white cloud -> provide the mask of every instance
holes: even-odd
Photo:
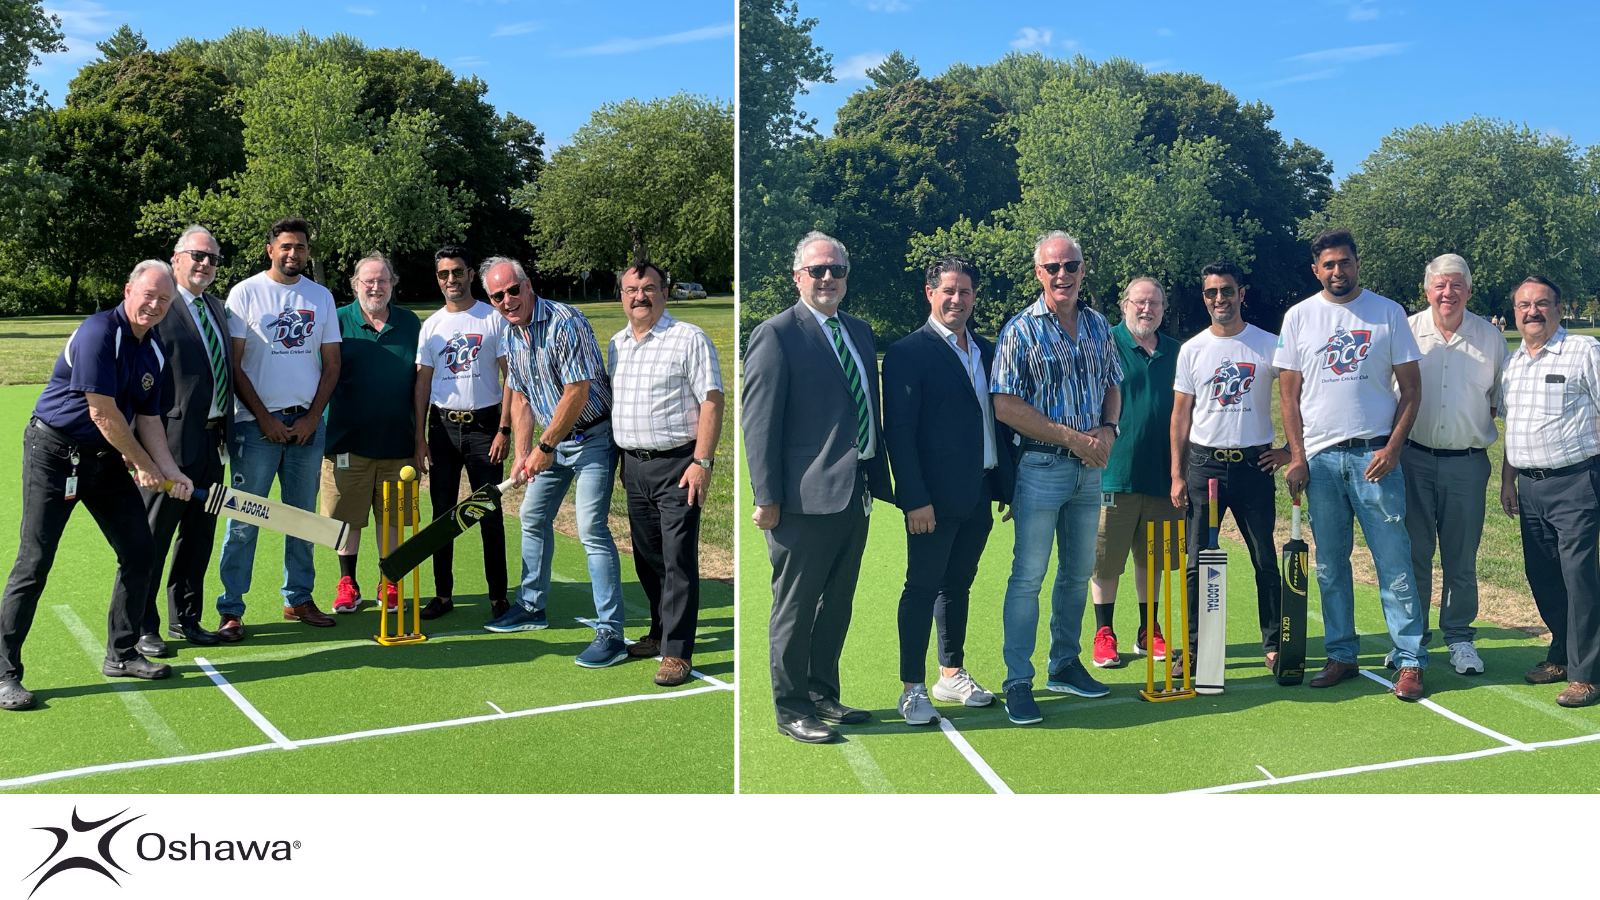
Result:
[[[880,50],[853,55],[834,68],[834,76],[839,81],[853,80],[865,81],[869,76],[865,73],[867,69],[877,67],[888,55]]]
[[[1156,31],[1158,36],[1167,37],[1174,36],[1175,32],[1169,28],[1161,28]]]
[[[346,8],[346,12],[351,14],[365,16],[375,16],[378,11],[370,7],[364,7],[350,6]]]
[[[1339,68],[1328,68],[1276,80],[1262,85],[1263,88],[1268,88],[1303,82],[1328,79],[1344,71]]]
[[[1141,67],[1150,72],[1158,72],[1167,70],[1175,60],[1169,59],[1159,59],[1140,63]]]
[[[488,62],[484,58],[477,56],[463,56],[451,59],[451,65],[456,66],[487,66]]]
[[[75,71],[100,55],[96,42],[104,39],[111,34],[119,22],[125,20],[126,13],[112,9],[92,0],[60,0],[42,7],[46,13],[59,17],[66,47],[64,51],[43,56],[40,63],[35,69],[34,75],[48,75],[62,70]]]
[[[1049,46],[1052,41],[1052,28],[1038,29],[1030,27],[1023,27],[1017,33],[1017,37],[1010,42],[1011,47],[1020,50],[1029,50]]]
[[[876,12],[902,12],[911,10],[910,4],[904,0],[866,0],[866,7],[870,10]]]
[[[1335,48],[1287,57],[1286,61],[1295,61],[1317,63],[1356,63],[1384,56],[1402,53],[1409,47],[1410,42],[1377,44]]]
[[[1349,21],[1370,21],[1379,17],[1379,11],[1371,4],[1371,0],[1361,0],[1350,7],[1348,14]]]
[[[594,45],[577,49],[560,54],[565,56],[607,55],[629,53],[665,45],[696,42],[728,36],[734,34],[735,26],[731,23],[714,26],[641,39],[617,38]]]
[[[534,21],[526,21],[499,26],[491,33],[490,37],[512,36],[526,34],[543,28],[541,23]]]

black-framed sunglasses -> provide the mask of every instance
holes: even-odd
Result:
[[[502,291],[491,293],[489,296],[492,303],[497,304],[501,303],[506,296],[515,297],[519,297],[521,293],[521,284],[513,284]]]
[[[836,279],[843,279],[847,277],[849,270],[849,265],[816,265],[801,268],[813,279],[821,279],[825,273],[830,274]]]
[[[222,258],[220,254],[214,254],[207,251],[199,250],[182,250],[177,252],[183,254],[187,254],[195,264],[204,264],[208,262],[214,266],[218,266],[222,263]]]
[[[1039,264],[1049,275],[1054,276],[1063,268],[1069,273],[1076,273],[1082,265],[1082,260],[1070,260],[1072,261],[1045,263]]]
[[[436,277],[438,281],[465,280],[468,278],[469,269],[461,268],[451,268],[436,271]]]
[[[1205,299],[1212,300],[1217,299],[1220,292],[1220,297],[1224,299],[1231,299],[1235,297],[1237,293],[1234,287],[1228,286],[1218,288],[1214,287],[1205,289],[1202,292]]]

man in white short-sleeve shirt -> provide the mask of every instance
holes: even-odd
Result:
[[[1406,497],[1399,455],[1417,414],[1420,397],[1419,351],[1402,306],[1358,286],[1359,258],[1350,231],[1336,228],[1313,241],[1313,271],[1324,289],[1290,309],[1285,316],[1273,362],[1280,371],[1281,411],[1292,458],[1285,476],[1293,495],[1307,487],[1328,659],[1324,668],[1309,683],[1320,689],[1358,675],[1359,638],[1356,632],[1350,555],[1353,551],[1352,516],[1359,521],[1377,571],[1381,600],[1394,649],[1388,660],[1398,667],[1394,691],[1402,700],[1423,698],[1423,671],[1429,661],[1421,643],[1427,617],[1414,584],[1409,537],[1405,527]]]
[[[267,245],[270,268],[233,286],[226,305],[233,350],[236,429],[230,452],[233,488],[266,497],[276,477],[283,501],[300,509],[315,510],[325,436],[323,414],[339,378],[341,335],[332,294],[303,274],[309,255],[309,226],[303,219],[286,218],[272,224]],[[253,571],[257,526],[230,519],[224,538],[219,567],[224,590],[216,604],[222,620],[217,636],[226,642],[243,639],[242,617]],[[286,535],[282,618],[319,627],[333,626],[334,619],[318,609],[312,597],[315,575],[312,544]]]

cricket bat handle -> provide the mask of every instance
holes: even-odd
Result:
[[[1301,504],[1300,499],[1297,495],[1293,500],[1292,507],[1292,513],[1291,538],[1297,541],[1301,540]]]
[[[1208,549],[1218,549],[1219,518],[1217,506],[1218,500],[1218,479],[1213,478],[1208,480],[1209,501],[1208,505],[1209,523],[1209,540]]]
[[[206,488],[195,486],[191,492],[191,498],[197,500],[204,500],[207,496],[208,492]],[[168,492],[174,486],[175,482],[167,480],[162,482],[161,491]]]

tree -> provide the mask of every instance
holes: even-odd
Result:
[[[559,149],[534,183],[518,193],[516,202],[533,217],[532,242],[544,267],[574,274],[585,270],[618,271],[637,260],[650,259],[673,273],[730,282],[733,274],[733,205],[734,117],[732,104],[680,94],[646,103],[634,99],[603,106],[574,135],[570,144]]]
[[[913,58],[907,58],[898,49],[891,52],[878,66],[866,69],[866,74],[872,81],[876,88],[892,87],[920,77],[920,70]]]
[[[60,19],[46,12],[37,0],[10,0],[0,5],[0,238],[14,239],[22,235],[31,221],[58,199],[66,187],[65,179],[46,170],[42,157],[48,148],[48,126],[44,120],[43,97],[37,85],[28,78],[31,67],[39,63],[41,55],[64,50]]]
[[[123,24],[105,41],[97,42],[95,46],[100,50],[105,61],[116,62],[148,51],[148,44],[141,32],[134,32],[128,24]]]

